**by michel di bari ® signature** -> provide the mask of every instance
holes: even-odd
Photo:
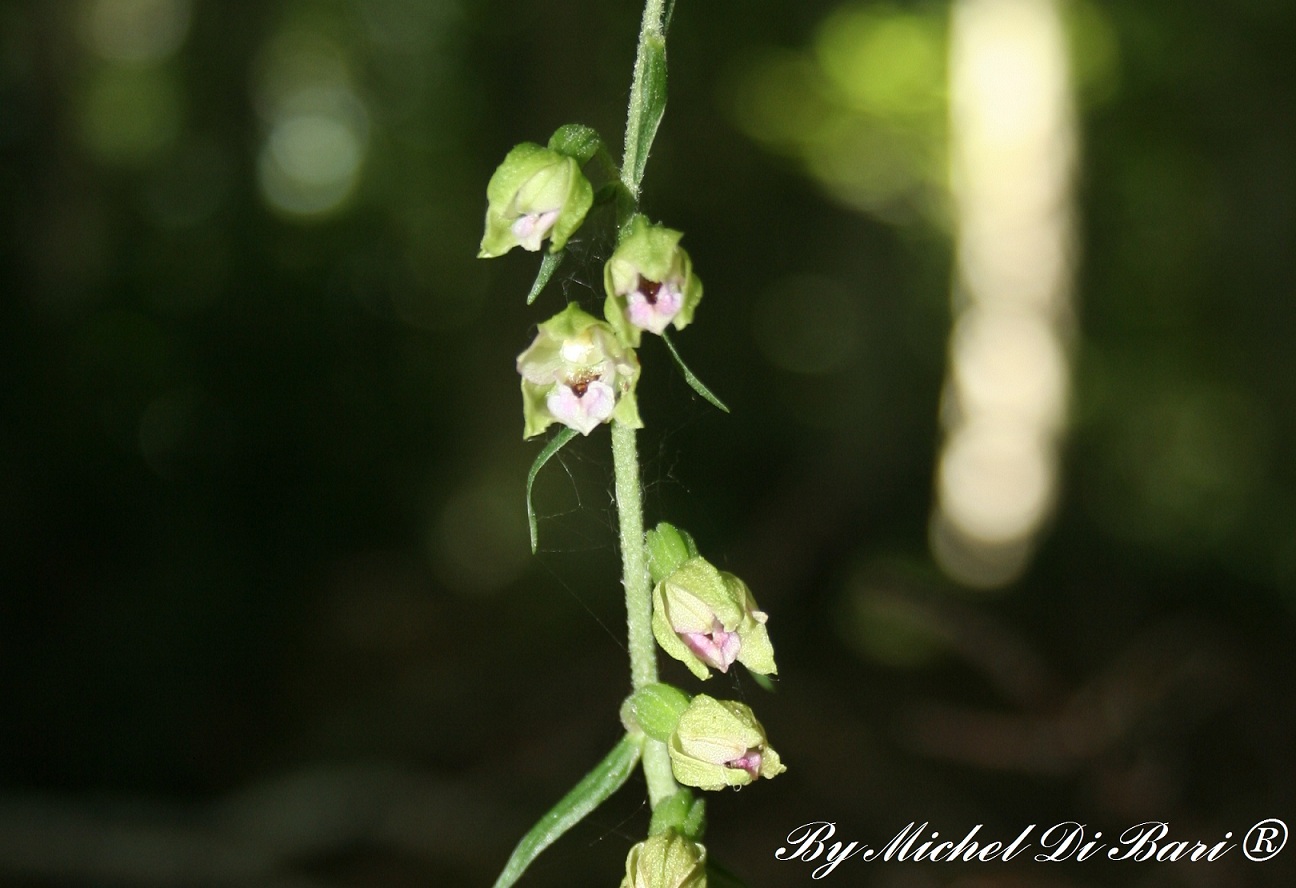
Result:
[[[1289,829],[1282,820],[1271,818],[1256,823],[1241,835],[1229,829],[1221,837],[1204,840],[1174,836],[1168,823],[1161,821],[1144,821],[1112,835],[1071,820],[1043,827],[1032,823],[1007,840],[990,840],[980,835],[984,825],[977,824],[960,837],[943,837],[940,831],[929,828],[929,823],[909,823],[882,845],[874,846],[858,841],[835,839],[837,830],[835,822],[814,821],[797,826],[788,833],[784,845],[775,851],[776,860],[817,864],[811,874],[814,879],[826,877],[847,859],[868,862],[978,862],[1009,861],[1020,856],[1041,863],[1097,859],[1143,862],[1214,862],[1240,849],[1242,856],[1258,863],[1276,856],[1286,844]]]

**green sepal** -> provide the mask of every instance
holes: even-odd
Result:
[[[640,688],[628,698],[628,714],[638,728],[654,740],[666,742],[674,732],[681,714],[688,708],[690,697],[679,689],[664,683],[651,683]]]
[[[611,752],[556,804],[523,838],[515,848],[493,888],[508,888],[514,884],[540,853],[616,792],[625,783],[637,764],[641,753],[642,737],[627,735],[613,748]]]
[[[529,472],[526,487],[526,501],[531,550],[534,555],[538,548],[538,525],[532,498],[532,490],[534,482],[540,470],[552,456],[568,443],[578,434],[576,430],[564,427],[550,440],[537,456]]]
[[[698,556],[689,559],[654,585],[651,625],[654,636],[664,652],[682,662],[699,679],[709,679],[711,668],[726,670],[733,660],[722,663],[705,661],[683,639],[690,635],[714,635],[718,627],[723,632],[737,636],[739,644],[733,658],[754,673],[772,674],[777,672],[772,646],[765,624],[768,618],[758,607],[747,585],[733,574],[719,570],[704,558]]]
[[[760,611],[749,588],[745,582],[733,574],[721,571],[722,575],[733,599],[741,601],[742,618],[736,630],[743,643],[736,659],[754,675],[767,675],[778,674],[773,649],[766,626],[767,615]]]
[[[636,394],[632,383],[630,390],[624,392],[618,400],[612,415],[612,419],[629,428],[639,429],[644,427],[638,408]],[[636,362],[636,379],[638,371],[638,366]]]
[[[685,364],[668,334],[663,332],[662,337],[677,367],[680,371],[686,382],[697,393],[715,407],[726,413],[730,413],[729,408],[700,381]]]
[[[654,585],[653,608],[651,623],[654,636],[665,653],[680,661],[699,679],[706,680],[711,674],[708,666],[680,638],[680,633],[709,633],[716,619],[731,631],[739,625],[743,616],[740,602],[734,598],[720,571],[703,558],[694,556]]]
[[[646,546],[648,554],[651,580],[654,585],[660,582],[684,564],[688,559],[699,556],[698,550],[692,537],[686,532],[664,521],[646,533]]]
[[[701,840],[705,831],[706,819],[704,799],[696,796],[690,789],[685,788],[678,791],[660,803],[653,809],[649,829],[649,835],[655,835],[673,829],[688,838],[697,841]]]
[[[527,297],[526,304],[531,305],[555,273],[566,254],[564,250],[558,250],[544,254],[536,277]]]
[[[750,784],[756,777],[771,778],[787,770],[777,752],[767,743],[764,729],[755,718],[750,707],[735,701],[722,701],[700,693],[692,699],[689,707],[681,716],[676,731],[667,744],[674,776],[679,783],[707,790]],[[754,750],[760,753],[758,773],[754,776],[746,768],[730,765]]]
[[[597,131],[590,127],[580,124],[566,124],[555,130],[548,143],[549,148],[566,156],[576,159],[582,166],[587,163],[600,152],[606,153],[605,144]]]
[[[487,185],[488,206],[478,258],[500,257],[518,245],[530,250],[539,250],[539,241],[549,237],[551,252],[561,250],[571,236],[581,225],[593,202],[593,187],[581,171],[578,160],[529,141],[515,146],[496,170]],[[524,246],[512,226],[525,215],[552,211],[558,213],[550,229],[531,246]]]

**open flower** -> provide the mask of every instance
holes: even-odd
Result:
[[[717,569],[702,557],[689,558],[654,587],[652,626],[654,636],[664,651],[684,663],[695,676],[706,680],[712,668],[724,673],[736,661],[758,674],[775,674],[777,670],[766,626],[768,616],[758,609],[747,585],[734,575]]]
[[[641,427],[634,390],[639,374],[639,365],[633,350],[625,346],[606,322],[599,321],[573,304],[540,325],[536,338],[517,360],[517,369],[521,376],[524,414],[524,438],[540,434],[554,422],[560,422],[586,436],[601,423],[614,419],[636,428]]]
[[[626,860],[626,873],[620,888],[706,888],[706,848],[671,829],[638,843],[631,848]]]
[[[512,149],[494,173],[487,186],[488,207],[479,258],[490,258],[503,255],[517,245],[531,252],[538,251],[546,236],[551,240],[551,252],[561,249],[583,221],[593,202],[593,188],[583,174],[576,159],[533,143],[523,143]]]
[[[649,224],[643,216],[636,216],[631,220],[629,232],[605,265],[605,317],[631,345],[638,346],[642,330],[661,335],[668,325],[681,330],[690,323],[697,305],[702,296],[702,284],[692,271],[691,259],[678,245],[683,233],[663,227]]]
[[[674,734],[667,743],[675,778],[682,784],[708,790],[745,785],[760,777],[771,778],[786,770],[775,750],[768,745],[764,730],[748,706],[734,701],[721,701],[699,693],[680,717]]]

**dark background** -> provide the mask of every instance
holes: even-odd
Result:
[[[628,689],[606,432],[573,443],[537,483],[542,553],[529,556],[522,488],[538,443],[523,441],[513,361],[560,294],[523,306],[535,256],[476,261],[487,178],[510,146],[579,120],[619,143],[639,12],[634,3],[405,0],[107,0],[0,4],[0,264],[0,690],[0,884],[19,886],[249,885],[298,887],[488,885],[525,829],[616,741],[616,709]],[[927,552],[950,314],[951,238],[918,197],[940,185],[919,169],[912,194],[868,213],[807,164],[813,121],[847,113],[784,70],[810,71],[825,19],[859,5],[684,0],[671,27],[671,102],[645,179],[644,212],[681,230],[707,292],[695,325],[677,338],[692,367],[734,410],[722,416],[690,392],[655,341],[644,345],[642,450],[649,522],[667,517],[692,531],[712,561],[745,577],[770,617],[781,677],[772,697],[741,675],[710,682],[707,691],[752,702],[790,770],[775,781],[711,798],[710,853],[758,886],[810,885],[809,867],[772,858],[794,826],[836,820],[841,836],[877,845],[914,820],[956,837],[978,822],[991,839],[1069,819],[1111,835],[1140,820],[1167,820],[1175,837],[1212,843],[1268,817],[1296,817],[1292,640],[1296,584],[1294,280],[1296,104],[1290,67],[1296,20],[1285,1],[1104,3],[1075,7],[1081,140],[1075,367],[1058,505],[1027,573],[1005,590],[976,593],[944,578]],[[828,881],[870,886],[1273,886],[1291,884],[1295,850],[1258,865],[1235,850],[1220,864],[843,865]],[[640,778],[540,859],[523,885],[614,884],[647,819]],[[277,138],[318,166],[303,200],[350,187],[333,205],[284,204],[267,175]],[[601,305],[600,255],[587,243],[561,282],[567,297]],[[940,156],[944,109],[916,114],[908,134]],[[933,3],[874,7],[942,32],[947,8]],[[276,129],[298,113],[315,129]]]

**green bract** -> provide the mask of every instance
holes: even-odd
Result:
[[[764,730],[748,706],[734,701],[722,701],[700,694],[692,699],[688,708],[681,716],[675,732],[667,744],[675,779],[682,784],[708,790],[745,785],[760,777],[771,778],[786,770],[775,750],[767,744]]]
[[[771,643],[765,626],[768,616],[759,610],[746,584],[734,575],[718,570],[701,556],[690,558],[656,585],[653,592],[652,630],[663,651],[682,662],[701,680],[710,677],[709,667],[725,672],[735,660],[757,674],[773,674],[777,672]]]
[[[633,428],[642,427],[634,391],[640,369],[634,351],[623,344],[609,325],[582,311],[574,302],[540,326],[536,338],[517,360],[517,368],[522,377],[521,385],[524,414],[524,438],[538,435],[556,421],[586,435],[601,423],[614,419]]]
[[[605,289],[607,294],[604,311],[606,318],[631,345],[638,346],[643,330],[661,335],[669,324],[680,330],[688,325],[702,296],[702,282],[693,274],[691,261],[687,253],[678,246],[683,233],[663,227],[649,224],[643,216],[634,216],[628,232],[605,266]]]
[[[706,851],[703,846],[686,838],[673,829],[653,836],[631,848],[626,861],[626,873],[620,888],[706,888]]]
[[[490,258],[503,255],[516,246],[532,252],[539,250],[543,238],[550,237],[550,252],[560,251],[583,221],[593,202],[593,188],[583,174],[576,159],[533,143],[523,143],[512,149],[490,179],[487,188],[488,205],[479,258]]]
[[[663,683],[650,683],[638,689],[627,701],[627,705],[623,711],[623,721],[628,730],[636,728],[655,740],[665,742],[675,730],[680,716],[687,708],[690,699],[685,693],[674,687]]]

